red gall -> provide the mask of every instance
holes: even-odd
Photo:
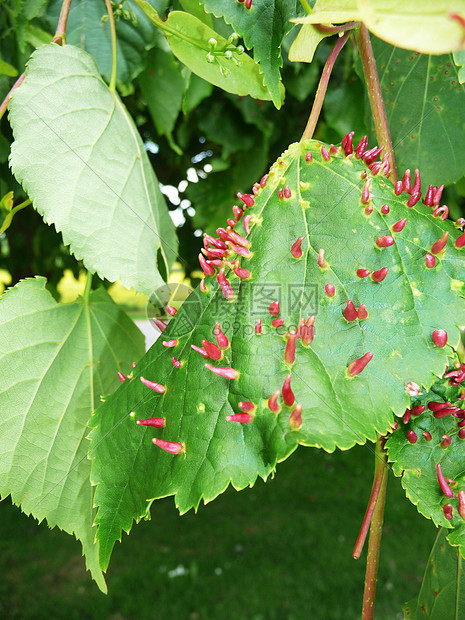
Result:
[[[376,239],[376,244],[379,248],[383,248],[392,246],[395,242],[394,238],[392,236],[388,235],[384,235]]]
[[[289,425],[292,430],[299,430],[302,425],[302,405],[296,404],[293,409],[290,415],[289,420]]]
[[[227,415],[225,420],[229,421],[241,423],[249,423],[253,421],[253,415],[252,415],[248,413],[235,413],[237,414]]]
[[[346,320],[349,322],[355,321],[358,317],[357,312],[353,303],[350,299],[346,303],[346,307],[343,311],[343,314]]]
[[[214,344],[207,340],[202,340],[202,345],[204,349],[207,353],[210,358],[216,361],[217,361],[222,358],[222,353],[220,349]]]
[[[276,316],[278,315],[280,311],[280,307],[279,302],[277,299],[276,301],[272,302],[269,307],[269,312],[272,316]]]
[[[447,482],[442,472],[441,467],[439,463],[438,462],[436,466],[438,482],[442,492],[446,496],[450,498],[454,498],[454,494],[451,488]]]
[[[374,272],[371,275],[372,280],[379,283],[383,281],[387,275],[390,269],[386,267]]]
[[[300,237],[292,244],[291,249],[291,253],[293,257],[298,259],[302,257],[302,252],[301,245],[304,237]]]
[[[406,218],[404,218],[396,222],[392,227],[392,231],[395,232],[401,232],[403,229],[406,223]]]
[[[360,358],[350,363],[347,368],[347,372],[350,378],[358,375],[364,370],[368,363],[372,360],[373,356],[373,352],[368,352]]]
[[[223,332],[221,328],[221,326],[219,322],[215,322],[214,334],[216,338],[218,346],[222,349],[227,349],[229,345],[229,341],[227,337]]]
[[[432,332],[432,338],[433,342],[437,347],[442,348],[447,344],[447,337],[448,339],[447,331],[443,330],[444,329],[439,329]]]
[[[238,405],[242,412],[249,413],[254,412],[256,409],[256,405],[250,401],[239,401]]]
[[[444,248],[446,246],[449,234],[446,230],[439,240],[434,243],[431,249],[431,253],[433,254],[437,254],[441,252]]]
[[[166,392],[166,386],[160,384],[152,381],[148,380],[141,376],[140,379],[143,384],[156,392],[161,394]]]
[[[434,268],[436,264],[436,258],[431,254],[427,254],[425,255],[425,259],[426,267],[429,269]]]
[[[284,402],[287,406],[292,406],[295,401],[295,397],[291,388],[291,374],[288,374],[285,379],[283,384],[282,391],[283,398]]]
[[[152,441],[155,445],[159,447],[166,452],[174,455],[182,453],[186,451],[184,444],[176,442],[172,442],[159,439],[153,437]]]
[[[139,420],[135,421],[138,425],[149,426],[157,428],[162,428],[165,426],[166,422],[165,418],[147,418],[149,419]]]
[[[224,378],[233,380],[238,378],[240,375],[239,371],[229,367],[215,367],[207,363],[205,365],[206,368],[215,374]]]
[[[325,285],[325,292],[328,297],[334,297],[335,293],[335,288],[333,284],[329,284]]]
[[[414,444],[417,442],[418,438],[417,434],[412,430],[408,430],[407,433],[407,440],[408,438],[409,443]]]
[[[268,407],[271,411],[278,414],[281,409],[277,402],[278,399],[280,394],[280,390],[276,390],[268,400]]]

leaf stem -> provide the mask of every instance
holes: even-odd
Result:
[[[63,0],[62,8],[61,9],[56,31],[52,43],[64,43],[66,42],[65,38],[67,22],[69,12],[71,3],[72,0]]]
[[[116,28],[113,10],[111,4],[111,0],[105,0],[107,10],[109,19],[111,35],[112,55],[112,65],[110,79],[109,88],[112,93],[115,93],[116,89],[117,67],[117,45]]]
[[[19,211],[30,205],[32,201],[29,199],[27,199],[9,211],[5,217],[2,225],[0,228],[0,234],[4,233],[10,226],[12,222],[14,215]]]
[[[357,28],[360,26],[360,22],[353,21],[337,26],[330,26],[322,24],[314,24],[314,27],[320,32],[326,34],[335,34],[341,32],[343,32]]]
[[[93,274],[88,271],[87,270],[87,275],[85,287],[83,294],[83,299],[86,305],[88,305],[91,291],[92,287]]]
[[[51,43],[65,43],[65,36],[67,21],[71,3],[72,0],[63,0],[62,6],[56,31]],[[3,116],[11,99],[13,91],[21,85],[25,77],[25,73],[23,72],[8,93],[0,106],[0,121]]]
[[[365,585],[363,599],[362,616],[362,620],[372,620],[374,617],[374,610],[377,579],[383,523],[384,511],[388,476],[387,455],[384,449],[385,437],[378,437],[375,452],[375,480],[379,477],[380,481],[372,515],[368,547],[367,562],[365,577]]]
[[[369,100],[375,126],[377,138],[379,146],[384,146],[385,151],[388,155],[390,166],[390,180],[395,183],[397,180],[397,173],[393,150],[381,88],[372,46],[368,30],[362,22],[357,34],[357,41],[368,93]]]
[[[308,0],[300,0],[301,4],[306,12],[308,13],[306,14],[310,14],[312,10],[310,6],[307,1]]]
[[[18,79],[8,93],[0,106],[0,119],[2,118],[6,110],[12,94],[15,89],[18,88],[23,81],[25,76],[24,72]]]
[[[340,52],[344,46],[350,33],[346,31],[338,40],[334,46],[328,58],[322,73],[310,115],[306,126],[302,136],[301,140],[312,138],[321,110],[332,70],[336,60]]]

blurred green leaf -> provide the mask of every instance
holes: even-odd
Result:
[[[11,77],[15,77],[19,74],[18,73],[17,69],[10,64],[6,62],[0,58],[0,74],[2,74]]]
[[[166,51],[159,48],[154,48],[149,52],[147,61],[148,67],[137,78],[148,109],[157,131],[160,135],[171,134],[182,106],[184,92],[186,85],[178,64],[169,49]]]
[[[460,556],[457,550],[451,547],[446,540],[447,529],[441,528],[438,532],[437,537],[431,552],[425,572],[419,595],[404,606],[404,620],[461,620],[463,611],[465,607],[465,573]]]
[[[459,66],[458,76],[460,84],[463,84],[465,81],[465,50],[461,50],[453,53],[453,58],[455,63],[458,68]]]
[[[186,67],[185,70],[187,84],[184,95],[182,105],[182,111],[186,116],[199,105],[202,101],[210,96],[213,91],[213,85],[209,82],[198,76]]]
[[[365,121],[365,96],[366,92],[364,86],[358,76],[354,73],[345,76],[344,80],[339,80],[326,94],[323,105],[324,117],[327,123],[340,135],[344,135],[350,131],[354,131],[357,138],[367,133]]]

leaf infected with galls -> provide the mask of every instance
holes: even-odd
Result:
[[[299,444],[320,447],[328,451],[347,448],[390,431],[394,414],[401,418],[413,398],[405,385],[430,386],[459,342],[459,325],[464,325],[463,282],[465,250],[454,243],[461,233],[451,223],[433,216],[433,208],[419,200],[408,206],[410,195],[401,186],[397,193],[387,179],[387,160],[377,161],[379,149],[368,149],[364,138],[354,147],[346,136],[344,150],[310,141],[291,145],[249,193],[238,193],[242,208],[235,206],[225,228],[218,228],[218,237],[205,235],[200,265],[204,272],[203,285],[189,296],[162,334],[165,342],[175,341],[176,366],[172,360],[173,350],[157,342],[121,386],[97,411],[92,419],[91,456],[94,460],[92,478],[96,484],[97,524],[103,565],[107,564],[114,541],[137,520],[146,515],[151,500],[172,494],[181,513],[213,499],[231,483],[237,490],[253,484],[258,475],[265,479]],[[447,346],[437,347],[430,335],[439,328],[447,332]],[[165,418],[166,424],[160,429],[134,423],[148,418]],[[170,453],[153,445],[155,439],[183,447]],[[434,251],[436,268],[427,268],[424,257]],[[118,454],[118,469],[107,464],[111,454]],[[253,410],[244,412],[239,403],[253,403]],[[439,248],[446,232],[450,242]],[[164,387],[160,393],[147,382]]]

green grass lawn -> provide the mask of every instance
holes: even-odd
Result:
[[[352,560],[351,553],[370,493],[374,456],[369,445],[331,455],[312,449],[301,448],[279,467],[275,479],[238,493],[230,489],[214,502],[182,517],[177,514],[172,499],[161,500],[152,507],[152,520],[140,524],[116,546],[107,576],[110,594],[102,595],[85,571],[79,543],[68,535],[48,528],[23,515],[6,500],[0,506],[0,617],[10,620],[42,619],[177,620],[350,620],[360,617],[366,550],[359,561]],[[379,620],[402,618],[401,604],[417,594],[427,558],[435,537],[434,525],[422,517],[404,497],[399,481],[390,475],[375,617]]]

